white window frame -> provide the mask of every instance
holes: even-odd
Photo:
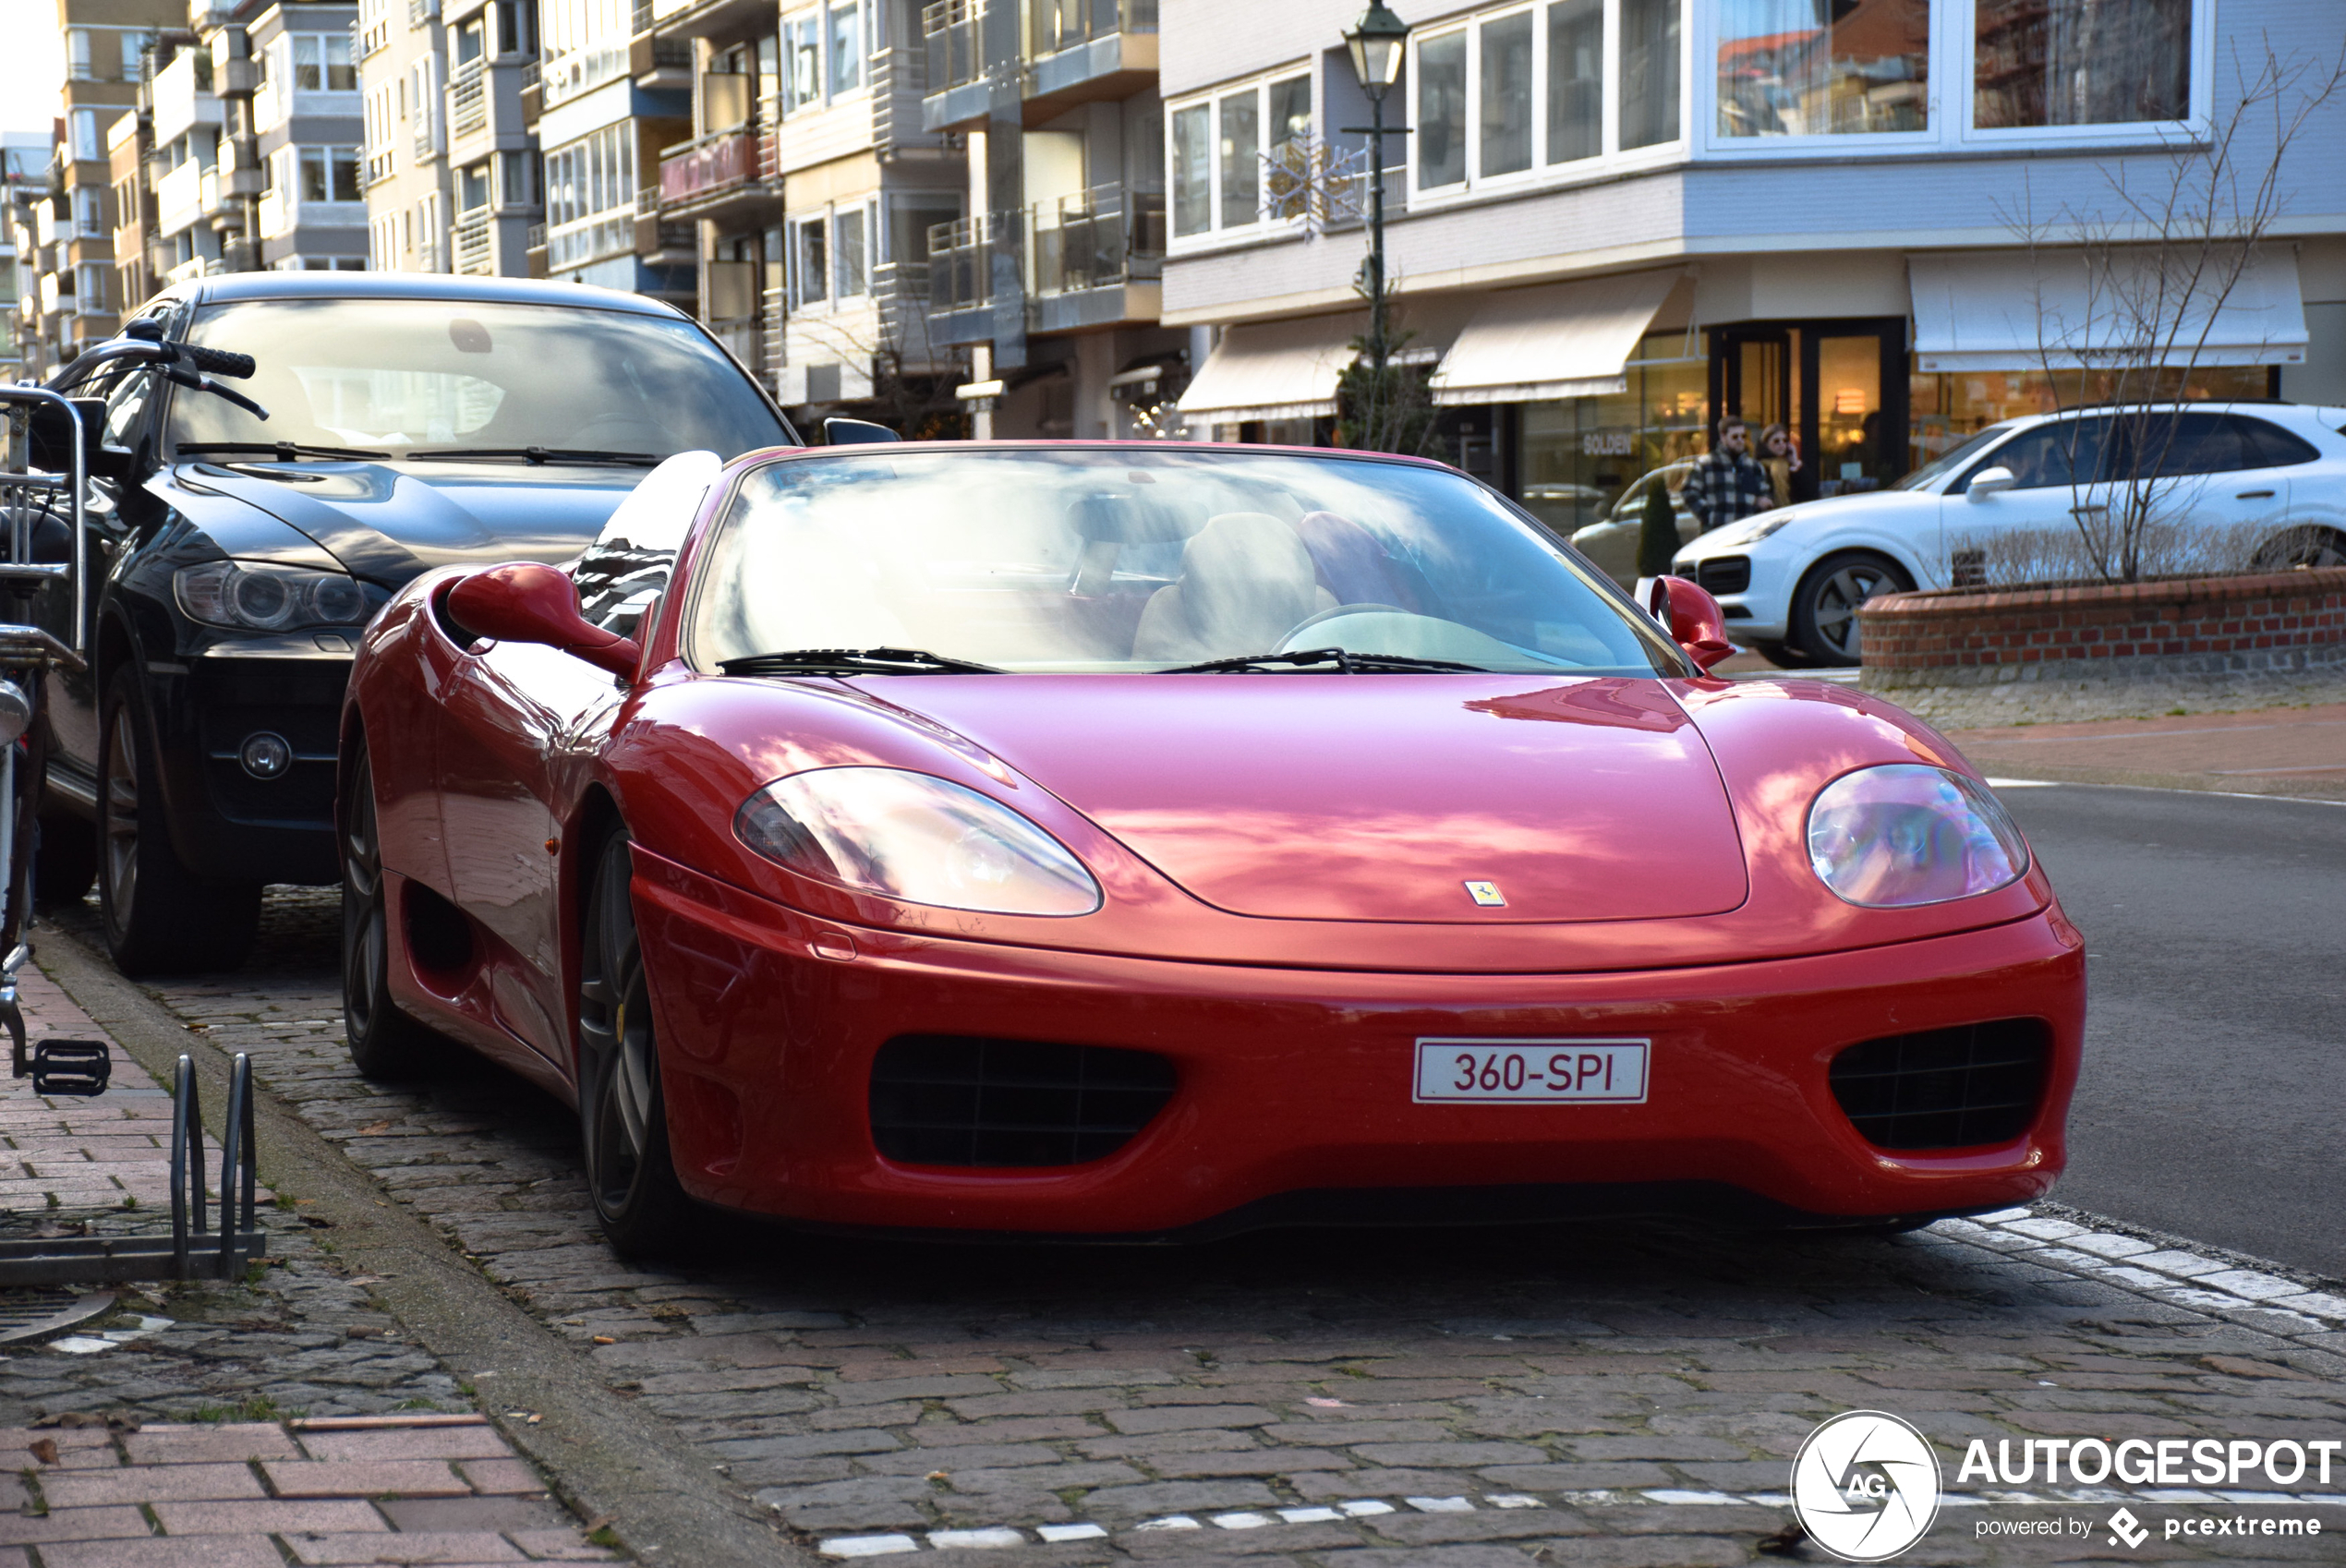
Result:
[[[2217,66],[2215,0],[2191,0],[2190,97],[2185,119],[2081,126],[1981,128],[1976,126],[1976,8],[1970,0],[1940,0],[1955,68],[1947,74],[1949,88],[1960,95],[1958,114],[1949,117],[1955,128],[1950,143],[1972,149],[2043,149],[2085,151],[2125,147],[2169,147],[2204,144],[2213,132],[2213,83]]]
[[[1774,159],[1793,155],[1932,153],[1942,151],[1952,140],[1945,70],[1953,38],[1968,38],[1972,14],[1970,0],[1929,0],[1929,52],[1925,129],[1918,131],[1738,137],[1721,135],[1719,126],[1717,0],[1691,0],[1687,17],[1682,17],[1682,32],[1691,35],[1688,64],[1682,68],[1682,108],[1692,110],[1696,147],[1703,160],[1731,162]]]
[[[1222,181],[1221,127],[1223,101],[1251,92],[1255,98],[1257,121],[1258,192],[1265,175],[1260,163],[1268,151],[1270,86],[1301,78],[1309,83],[1313,137],[1327,140],[1326,97],[1312,60],[1288,60],[1276,68],[1233,80],[1167,103],[1163,113],[1163,142],[1167,163],[1165,182],[1168,253],[1177,255],[1214,249],[1225,245],[1288,233],[1296,227],[1288,218],[1271,216],[1259,201],[1254,215],[1240,222],[1226,222]],[[1174,124],[1177,114],[1203,107],[1206,110],[1208,226],[1203,232],[1176,238],[1172,236],[1176,181]]]
[[[873,57],[877,50],[881,7],[872,0],[855,0],[862,49],[857,86],[835,91],[831,87],[834,72],[831,27],[834,0],[816,0],[815,4],[795,6],[780,15],[777,21],[778,58],[776,105],[781,118],[821,112],[840,103],[869,100]],[[793,26],[812,18],[816,37],[815,96],[804,102],[795,102],[790,79],[793,65],[789,42]]]

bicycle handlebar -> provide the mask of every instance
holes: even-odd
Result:
[[[250,378],[256,372],[256,362],[252,356],[238,353],[184,344],[178,346],[181,356],[200,370],[237,379]]]

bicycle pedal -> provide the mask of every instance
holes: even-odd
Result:
[[[39,1042],[34,1047],[31,1076],[36,1095],[88,1097],[103,1093],[108,1086],[112,1068],[109,1044],[102,1041],[51,1039]]]

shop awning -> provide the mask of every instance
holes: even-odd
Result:
[[[1193,425],[1332,416],[1338,376],[1354,356],[1351,341],[1367,331],[1367,319],[1363,311],[1230,327],[1180,399],[1182,417]]]
[[[2076,251],[1913,257],[1908,260],[1917,368],[1921,371],[2015,371],[2195,363],[2205,367],[2304,364],[2308,341],[2294,250],[2277,245],[2253,255],[2244,268],[2222,255],[2160,258],[2147,249],[2097,256]],[[2236,267],[2238,279],[2225,295],[2222,283]]]
[[[1487,296],[1452,345],[1432,384],[1437,404],[1459,404],[1542,400],[1625,392],[1626,362],[1682,274],[1669,270],[1505,291]]]

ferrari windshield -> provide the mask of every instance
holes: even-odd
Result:
[[[814,650],[903,651],[1011,672],[1165,671],[1216,661],[1334,649],[1369,659],[1506,672],[1646,675],[1687,673],[1681,656],[1649,620],[1603,589],[1568,551],[1461,475],[1408,464],[1225,449],[1004,448],[930,451],[857,447],[840,454],[776,463],[750,473],[696,572],[688,646],[698,668]]]
[[[169,423],[175,443],[240,442],[363,449],[405,458],[441,449],[522,456],[530,448],[631,454],[653,460],[703,448],[727,457],[791,440],[775,414],[754,386],[695,325],[681,319],[634,311],[487,301],[363,298],[279,298],[233,302],[200,308],[188,336],[192,343],[252,356],[259,367],[251,380],[230,383],[270,411],[265,422],[215,396],[175,396]]]

